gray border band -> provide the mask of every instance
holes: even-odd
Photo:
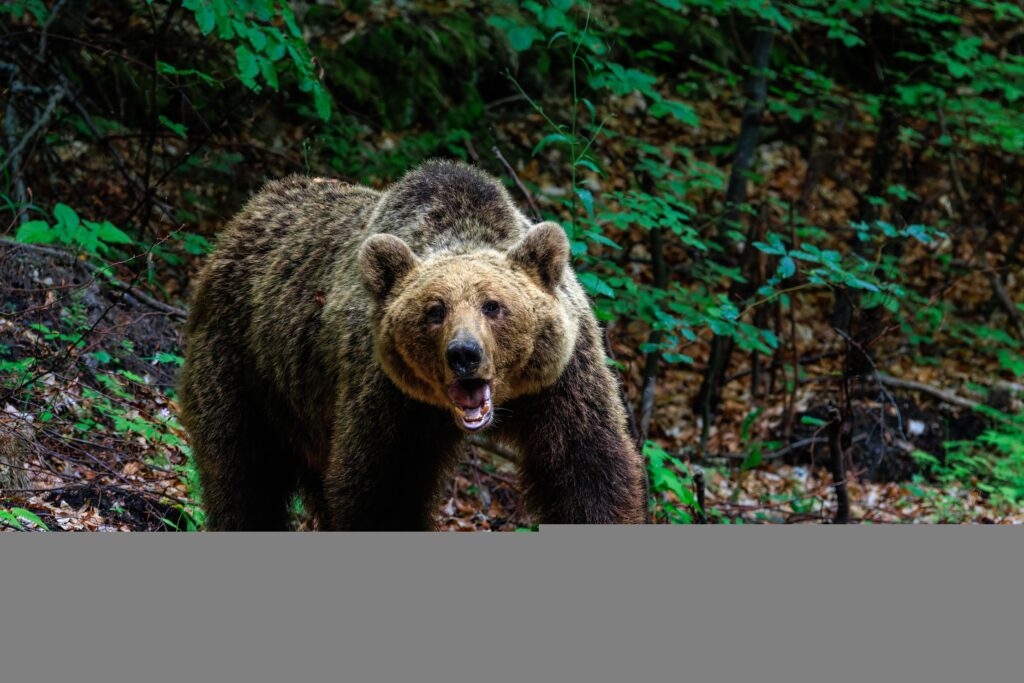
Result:
[[[1024,534],[1020,528],[791,527],[787,528],[646,527],[638,528],[546,528],[536,534],[76,535],[0,534],[0,680],[5,681],[320,681],[728,681],[1020,681],[1024,673]]]

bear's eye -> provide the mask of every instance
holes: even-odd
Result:
[[[483,304],[482,311],[484,315],[490,318],[495,318],[500,315],[502,308],[500,304],[496,301],[490,300]]]
[[[439,324],[444,321],[446,313],[446,309],[444,304],[440,302],[435,302],[428,307],[426,311],[426,321],[432,324]]]

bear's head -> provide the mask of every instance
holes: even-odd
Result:
[[[441,253],[420,260],[400,237],[381,233],[366,239],[359,253],[359,269],[363,283],[377,304],[373,319],[377,357],[391,380],[406,394],[432,405],[450,409],[459,428],[472,432],[488,426],[495,417],[495,407],[516,397],[537,392],[556,381],[566,366],[576,343],[578,320],[574,307],[563,301],[557,290],[569,273],[569,243],[563,230],[556,223],[546,222],[534,226],[507,252],[481,248],[468,253]]]

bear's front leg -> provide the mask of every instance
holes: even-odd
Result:
[[[326,530],[431,530],[435,528],[436,500],[444,476],[454,463],[459,433],[448,413],[417,402],[400,394],[380,372],[374,372],[350,394],[343,397],[338,406],[331,452],[323,483],[325,515],[321,526]]]
[[[626,416],[615,379],[605,364],[603,350],[598,344],[595,329],[583,329],[572,359],[556,383],[538,394],[519,399],[508,406],[510,414],[503,434],[513,440],[521,454],[520,469],[528,504],[541,523],[606,524],[639,524],[645,522],[647,505],[647,481],[643,461],[628,434]]]

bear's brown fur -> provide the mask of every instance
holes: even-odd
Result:
[[[298,489],[323,529],[431,529],[435,499],[465,432],[487,427],[495,438],[517,450],[527,502],[542,523],[641,523],[647,499],[643,463],[630,439],[615,379],[606,366],[598,326],[569,261],[568,240],[554,223],[529,224],[498,181],[465,164],[429,161],[383,192],[329,180],[294,177],[268,184],[227,227],[197,282],[187,331],[189,348],[180,383],[183,413],[204,492],[209,529],[286,529],[289,497]]]

